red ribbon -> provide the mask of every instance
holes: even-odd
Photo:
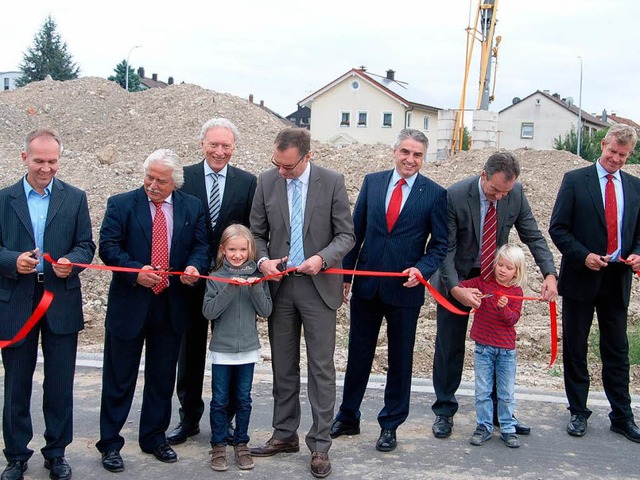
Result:
[[[0,349],[10,346],[24,339],[32,329],[44,315],[48,309],[54,297],[52,292],[45,290],[41,299],[36,309],[25,323],[11,340],[0,340]]]

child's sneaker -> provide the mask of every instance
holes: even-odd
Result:
[[[501,433],[501,437],[507,447],[512,448],[516,448],[520,447],[520,442],[518,437],[517,434],[513,433]]]
[[[235,456],[236,462],[240,470],[248,470],[254,468],[254,462],[252,458],[250,450],[246,443],[234,445]]]
[[[488,431],[484,425],[478,425],[471,438],[470,443],[475,446],[480,446],[487,442],[492,437],[492,433]]]
[[[225,471],[229,469],[228,463],[226,457],[226,444],[219,444],[214,446],[210,452],[211,456],[211,468],[215,471]]]

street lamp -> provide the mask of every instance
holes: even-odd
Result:
[[[577,155],[580,156],[581,151],[582,117],[582,111],[581,107],[582,95],[582,89],[583,69],[582,56],[577,56],[580,60],[580,80],[579,91],[578,120],[577,143]]]
[[[125,83],[125,89],[128,93],[129,89],[129,75],[128,77],[129,71],[129,62],[130,56],[133,50],[137,48],[141,48],[141,45],[132,46],[128,53],[126,61]]]

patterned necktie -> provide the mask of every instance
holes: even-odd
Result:
[[[212,182],[209,199],[209,211],[212,229],[215,229],[216,223],[219,215],[221,202],[220,201],[220,196],[218,180],[218,173],[211,173]]]
[[[489,206],[486,213],[485,218],[482,235],[481,264],[481,276],[486,282],[490,279],[493,273],[493,262],[496,250],[497,232],[497,220],[496,209],[493,202],[489,202]]]
[[[293,267],[298,266],[305,261],[303,246],[303,237],[302,233],[303,225],[301,183],[300,179],[293,179],[291,182],[294,188],[292,196],[291,223],[290,251],[289,254],[288,265]]]
[[[153,222],[152,231],[151,265],[165,271],[169,270],[169,255],[166,218],[162,209],[162,202],[153,202],[156,207],[156,211]],[[167,288],[169,283],[168,276],[163,276],[163,280],[153,287],[152,291],[157,295]]]
[[[615,190],[615,186],[613,180],[614,176],[611,174],[607,174],[607,181],[605,189],[605,216],[607,231],[607,255],[614,253],[618,247],[618,233],[617,210],[617,202]]]
[[[397,183],[392,193],[390,201],[388,207],[386,217],[388,229],[390,233],[399,216],[403,197],[402,192],[402,187],[406,182],[404,178],[401,178]]]

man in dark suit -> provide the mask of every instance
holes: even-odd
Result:
[[[637,136],[634,128],[618,123],[610,128],[601,143],[602,154],[595,164],[566,173],[557,196],[550,223],[549,231],[551,238],[562,254],[559,287],[563,300],[562,316],[564,381],[571,417],[566,429],[569,435],[581,437],[586,433],[588,419],[592,412],[587,408],[589,378],[587,358],[588,338],[595,309],[598,318],[603,386],[611,407],[609,415],[612,431],[623,435],[630,440],[640,443],[640,430],[634,421],[629,390],[629,367],[627,329],[627,315],[633,271],[640,271],[640,179],[621,170],[636,144]]]
[[[329,433],[335,402],[335,367],[333,359],[335,347],[336,311],[342,301],[342,280],[338,275],[320,274],[323,269],[340,266],[342,259],[354,244],[353,224],[343,175],[311,163],[310,134],[308,130],[291,128],[281,131],[276,138],[272,163],[276,166],[259,176],[251,214],[251,229],[256,238],[258,265],[264,276],[276,274],[280,265],[297,268],[296,272],[279,281],[270,283],[273,308],[269,321],[269,337],[272,355],[274,408],[272,437],[263,447],[251,448],[254,456],[269,456],[278,453],[299,451],[298,429],[300,422],[300,334],[304,327],[308,365],[308,395],[314,421],[306,437],[306,443],[312,453],[310,473],[321,479],[332,473],[328,452],[332,442]]]
[[[396,430],[407,418],[409,411],[414,345],[418,317],[425,298],[425,288],[416,277],[430,278],[445,257],[447,249],[446,190],[420,173],[428,146],[428,139],[422,132],[412,129],[400,130],[393,152],[396,169],[367,175],[364,180],[353,215],[356,237],[355,246],[344,259],[344,268],[371,271],[400,272],[408,274],[408,278],[388,278],[356,276],[350,301],[350,317],[349,350],[342,404],[330,431],[333,438],[346,434],[358,434],[360,430],[360,406],[365,393],[383,317],[387,319],[388,353],[388,367],[383,407],[377,416],[381,431],[375,449],[388,453],[396,448]],[[351,286],[352,276],[346,276],[344,286],[345,302]]]
[[[221,234],[229,224],[238,223],[249,227],[249,217],[256,186],[256,176],[229,164],[238,139],[238,130],[232,122],[223,118],[215,118],[208,121],[203,125],[200,136],[200,144],[204,158],[201,162],[184,168],[185,181],[181,190],[200,199],[205,211],[208,237],[211,254],[214,259],[218,251]],[[209,325],[208,320],[202,316],[202,306],[205,290],[205,282],[198,282],[191,292],[189,303],[191,325],[187,328],[180,347],[176,390],[180,405],[180,423],[166,436],[171,445],[183,443],[188,437],[199,433],[199,423],[204,411],[204,403],[202,397]],[[234,416],[232,407],[229,413],[230,420]]]
[[[146,159],[144,184],[141,188],[109,198],[100,233],[99,254],[105,265],[141,269],[141,272],[114,272],[110,287],[105,323],[106,329],[104,352],[103,383],[100,416],[100,439],[96,446],[101,453],[103,468],[116,473],[125,469],[120,452],[125,440],[120,433],[129,413],[133,399],[143,345],[145,349],[145,381],[140,421],[139,444],[144,453],[151,453],[162,462],[176,462],[177,456],[167,442],[165,434],[171,420],[171,406],[180,341],[188,323],[189,291],[201,272],[206,272],[210,261],[203,207],[198,199],[177,189],[183,184],[183,170],[176,154],[169,150],[157,150]],[[183,272],[180,277],[160,274],[167,270]]]
[[[84,327],[79,269],[66,263],[91,263],[95,251],[86,193],[56,178],[62,147],[58,134],[51,129],[37,129],[27,135],[22,158],[28,173],[15,184],[0,191],[0,338],[8,340],[13,338],[38,305],[46,289],[55,295],[47,313],[23,340],[2,350],[4,373],[3,435],[8,464],[1,476],[2,480],[21,480],[33,451],[27,447],[33,436],[30,408],[33,378],[40,336],[44,360],[43,409],[46,428],[45,435],[46,444],[41,450],[52,479],[71,479],[72,472],[64,457],[66,448],[72,441],[73,389],[78,333]],[[36,255],[48,252],[60,264],[52,265]]]
[[[508,152],[496,152],[489,157],[480,175],[470,177],[448,187],[447,198],[449,241],[447,255],[442,265],[431,280],[432,284],[456,306],[467,311],[480,306],[482,293],[474,288],[463,288],[459,286],[459,281],[479,276],[483,239],[483,229],[488,208],[495,208],[496,228],[495,249],[508,242],[510,230],[515,227],[522,242],[527,245],[543,275],[541,295],[544,300],[551,301],[557,297],[557,278],[552,254],[545,239],[539,229],[521,185],[517,180],[520,173],[519,163],[514,155]],[[438,304],[437,311],[437,328],[433,372],[433,379],[436,401],[431,408],[436,416],[432,431],[435,437],[444,438],[451,435],[454,415],[459,410],[455,394],[460,384],[464,365],[465,343],[469,315],[456,315]],[[530,434],[530,427],[517,422],[516,434]]]

